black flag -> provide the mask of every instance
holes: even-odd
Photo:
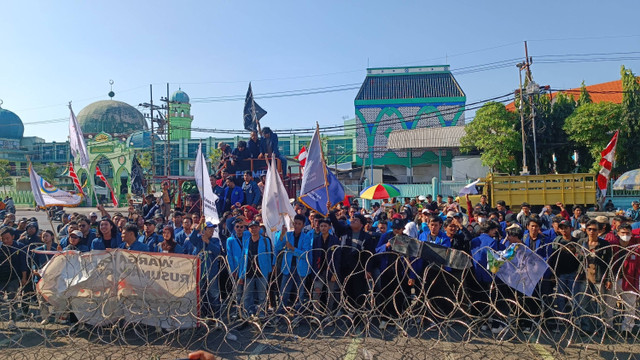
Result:
[[[136,155],[133,158],[131,169],[131,190],[133,194],[140,196],[144,193],[143,176],[143,171],[141,166]]]
[[[244,110],[244,128],[248,131],[257,131],[257,122],[268,113],[258,105],[254,100],[252,90],[251,84],[250,82],[245,101]]]

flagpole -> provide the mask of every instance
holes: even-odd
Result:
[[[324,157],[324,153],[323,149],[322,142],[319,131],[319,125],[317,121],[316,124],[316,130],[318,133],[318,138],[320,145],[321,156],[322,162],[322,166],[323,170],[325,187],[327,198],[327,214],[324,215],[328,217],[330,210],[331,206],[332,206],[328,188],[330,186],[328,185],[327,170],[326,163]]]
[[[99,204],[99,200],[98,202],[97,194],[95,186],[95,181],[94,177],[95,175],[90,172],[89,175],[90,175],[89,178],[93,191],[91,192],[93,192],[96,203],[96,208]],[[97,166],[96,164],[96,168],[97,170]]]

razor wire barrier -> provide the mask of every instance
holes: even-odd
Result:
[[[356,358],[498,357],[580,357],[629,358],[640,352],[638,306],[640,270],[640,250],[637,245],[626,247],[614,245],[592,249],[578,242],[567,245],[552,243],[538,249],[551,255],[546,260],[549,267],[530,297],[516,290],[488,271],[491,281],[483,282],[477,272],[487,268],[466,253],[471,267],[455,269],[418,260],[395,252],[370,253],[343,246],[309,251],[296,258],[310,267],[307,276],[292,276],[281,271],[286,252],[257,254],[270,259],[271,271],[260,278],[259,264],[254,263],[253,276],[243,277],[231,271],[225,256],[208,262],[194,256],[115,250],[80,252],[38,253],[33,244],[25,248],[2,245],[0,268],[0,357],[49,359],[68,358],[185,358],[188,351],[205,350],[223,358],[259,354],[266,358],[306,357],[313,358],[341,358],[350,353]],[[359,258],[351,268],[335,261],[340,252]],[[324,259],[324,266],[313,266],[314,259]],[[43,267],[40,256],[51,256]],[[22,271],[26,271],[27,282],[21,283]]]

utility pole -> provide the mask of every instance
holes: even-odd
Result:
[[[540,93],[540,86],[534,82],[532,78],[531,67],[530,67],[533,61],[531,57],[529,57],[528,52],[527,41],[524,42],[525,54],[525,61],[516,65],[519,69],[520,73],[520,105],[519,107],[521,119],[523,155],[523,165],[522,174],[528,174],[528,170],[526,160],[525,135],[524,125],[523,102],[523,91],[522,78],[521,74],[522,70],[526,70],[526,90],[529,98],[531,109],[530,115],[532,124],[534,159],[535,174],[540,174],[537,150],[537,132],[535,122],[535,113],[534,96]]]
[[[169,107],[170,102],[169,87],[169,82],[166,85],[167,94],[166,99],[166,115],[165,122],[166,126],[165,141],[165,176],[169,177],[170,173],[171,152],[170,149],[170,130],[169,111],[170,111]]]
[[[153,97],[152,84],[150,84],[150,109],[151,131],[151,145],[152,149],[151,164],[152,174],[151,183],[153,183],[153,180],[156,174],[156,169],[155,138],[153,110],[154,109],[153,104]]]
[[[518,92],[520,96],[519,110],[520,114],[521,127],[522,149],[522,168],[521,175],[528,175],[529,173],[527,164],[526,151],[526,140],[524,128],[524,104],[522,80],[522,70],[526,64],[520,63],[516,65],[519,69],[519,88]]]

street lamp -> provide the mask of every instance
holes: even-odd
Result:
[[[526,143],[524,127],[524,121],[523,102],[522,75],[522,71],[526,65],[525,63],[519,63],[515,66],[517,66],[519,70],[519,82],[520,86],[518,92],[520,96],[519,108],[521,124],[522,149],[522,168],[521,175],[528,175],[529,171],[527,166],[526,153]]]

